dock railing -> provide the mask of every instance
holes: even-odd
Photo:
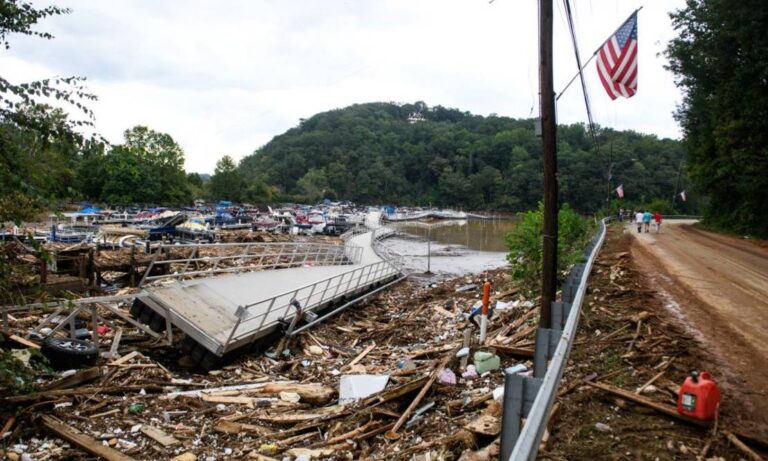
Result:
[[[285,242],[287,243],[241,243],[219,244],[194,244],[159,246],[155,250],[155,255],[145,272],[139,286],[159,280],[166,279],[180,280],[192,277],[208,277],[220,274],[269,269],[299,267],[310,265],[317,266],[350,265],[360,263],[363,248],[347,244],[343,245]],[[162,259],[167,252],[186,253],[186,257],[173,257]],[[156,268],[160,268],[160,274],[150,275]],[[212,255],[202,255],[201,252],[210,253],[219,253]]]
[[[505,377],[500,459],[513,461],[532,460],[536,458],[540,442],[544,433],[570,351],[575,341],[582,303],[586,292],[587,281],[594,262],[605,238],[607,218],[599,222],[599,230],[584,250],[586,262],[573,266],[562,288],[561,301],[552,303],[551,310],[552,325],[550,329],[539,328],[536,335],[534,361],[534,377],[527,377],[514,373],[507,373]],[[521,421],[524,417],[525,425],[521,427]]]
[[[384,282],[402,275],[402,256],[390,251],[377,252],[382,260],[323,280],[296,288],[259,301],[239,306],[236,312],[237,320],[220,353],[224,353],[239,346],[241,342],[250,339],[253,331],[261,331],[267,325],[280,319],[288,318],[292,309],[296,309],[296,303],[303,312],[311,311],[343,297],[347,297],[380,285]],[[386,228],[379,228],[373,231],[372,243],[375,249],[379,239],[393,230]]]

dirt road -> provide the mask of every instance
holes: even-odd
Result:
[[[654,288],[668,301],[666,307],[696,334],[706,350],[701,355],[711,362],[702,364],[721,377],[719,382],[725,393],[723,404],[724,413],[744,422],[746,426],[765,434],[768,429],[768,249],[756,242],[703,231],[692,226],[693,221],[665,221],[659,235],[655,232],[638,234],[635,227],[629,226],[624,231],[633,235],[632,255],[641,269],[655,284]]]

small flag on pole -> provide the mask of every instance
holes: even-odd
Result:
[[[619,198],[623,198],[624,197],[624,193],[623,184],[620,184],[615,190]]]
[[[636,10],[603,45],[598,52],[597,69],[601,82],[609,96],[613,100],[620,96],[628,98],[633,96],[637,90],[638,72],[637,68],[638,62],[637,55],[638,51],[637,28],[637,12]]]
[[[679,195],[680,195],[682,201],[685,202],[687,201],[687,196],[685,191],[681,191]]]

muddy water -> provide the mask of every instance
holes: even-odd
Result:
[[[397,223],[393,226],[404,234],[386,240],[386,245],[405,257],[406,268],[415,275],[424,276],[428,268],[431,274],[424,277],[431,280],[442,279],[507,266],[506,256],[507,252],[504,236],[515,227],[515,220],[504,220],[445,220],[428,223],[418,222]]]

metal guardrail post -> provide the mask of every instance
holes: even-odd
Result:
[[[502,425],[502,433],[500,453],[499,459],[508,459],[511,452],[519,436],[521,427],[521,419],[527,416],[538,393],[541,383],[540,379],[521,376],[515,373],[505,373],[505,378],[503,402]]]

